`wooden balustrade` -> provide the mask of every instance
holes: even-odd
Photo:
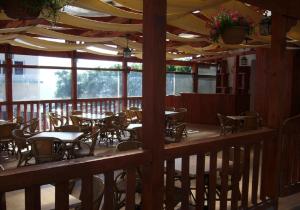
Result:
[[[276,205],[277,200],[276,193],[270,184],[277,187],[278,181],[271,179],[275,182],[266,181],[272,174],[279,173],[263,166],[277,164],[276,151],[269,152],[270,146],[278,144],[276,132],[270,129],[261,129],[256,131],[207,139],[191,141],[167,145],[164,150],[164,155],[166,170],[165,204],[167,209],[174,209],[175,199],[179,192],[182,209],[187,209],[191,204],[192,192],[195,200],[195,209],[204,210],[204,206],[208,206],[210,210],[219,209],[248,209],[257,210]],[[66,193],[68,180],[81,178],[83,191],[82,204],[83,209],[91,209],[92,181],[91,177],[96,174],[104,174],[105,187],[104,206],[106,210],[113,209],[113,181],[114,171],[121,169],[127,170],[127,184],[126,209],[133,209],[134,204],[135,180],[135,167],[151,164],[152,157],[150,151],[138,150],[124,153],[117,153],[113,156],[88,158],[72,160],[26,167],[7,171],[0,173],[0,195],[5,192],[25,188],[26,198],[26,209],[40,209],[40,199],[39,186],[50,183],[55,184],[56,192],[56,209],[63,209],[68,204]],[[181,164],[178,168],[178,157]],[[175,180],[180,183],[175,185]]]
[[[39,130],[46,130],[51,129],[48,118],[48,112],[54,112],[60,115],[66,116],[69,120],[69,114],[73,109],[73,104],[71,99],[65,100],[46,100],[24,101],[17,101],[13,102],[13,116],[23,116],[25,123],[33,118],[40,118]],[[99,114],[107,111],[111,111],[117,113],[123,111],[123,105],[122,107],[123,99],[121,98],[99,98],[95,99],[77,99],[77,110],[82,110],[83,112]],[[141,97],[131,97],[127,99],[128,108],[133,106],[141,108]],[[7,112],[7,106],[6,102],[0,102],[0,119],[8,119]]]
[[[188,141],[183,143],[167,145],[165,149],[165,160],[167,161],[166,172],[167,176],[166,195],[166,209],[174,209],[175,199],[175,194],[179,194],[182,200],[182,208],[186,210],[191,203],[191,196],[195,197],[192,203],[194,203],[196,209],[202,209],[207,205],[209,210],[219,209],[224,210],[229,208],[233,210],[242,209],[265,209],[265,206],[276,205],[276,193],[265,180],[279,171],[273,171],[262,166],[277,164],[276,152],[268,153],[272,157],[266,157],[265,152],[269,150],[271,145],[277,144],[276,132],[269,129],[261,129],[261,130],[224,137],[219,137],[211,139],[194,141]],[[278,180],[274,180],[273,186],[278,185]],[[181,183],[181,191],[175,190]],[[176,177],[180,184],[175,182]]]

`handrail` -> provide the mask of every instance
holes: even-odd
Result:
[[[101,157],[91,157],[47,163],[47,164],[34,165],[5,171],[0,173],[0,192],[6,192],[10,191],[24,188],[29,187],[35,185],[41,185],[51,183],[55,183],[67,180],[84,177],[90,175],[103,173],[121,169],[125,169],[129,167],[136,167],[143,164],[149,164],[151,160],[151,154],[149,151],[141,150],[132,151],[119,153],[112,155]]]

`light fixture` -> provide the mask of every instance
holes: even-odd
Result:
[[[270,14],[267,10],[264,14],[263,18],[262,19],[259,24],[259,29],[260,35],[265,36],[271,35],[271,21],[272,23],[271,12]]]
[[[248,58],[245,56],[243,56],[240,61],[241,61],[240,65],[243,66],[248,66]]]
[[[128,58],[131,57],[132,53],[131,49],[128,47],[128,36],[126,36],[126,48],[123,49],[123,54],[124,58]]]

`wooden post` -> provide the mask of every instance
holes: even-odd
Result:
[[[13,65],[12,60],[12,54],[10,49],[10,45],[7,45],[5,55],[5,71],[6,69],[5,78],[6,96],[7,114],[8,120],[13,120],[13,98],[12,77],[13,68],[12,65]],[[24,114],[26,114],[25,112]]]
[[[77,92],[77,58],[76,51],[74,51],[72,52],[71,63],[71,92],[72,106],[72,110],[76,110],[77,108],[77,97],[78,99]]]
[[[234,95],[238,95],[238,77],[239,61],[240,60],[239,56],[236,56],[235,61],[235,65],[233,70],[232,79],[233,83],[231,84],[233,85],[232,90],[232,94]]]
[[[166,84],[166,73],[165,69],[166,65],[166,0],[144,0],[143,3],[143,95],[142,99],[143,119],[143,126],[142,130],[143,134],[143,141],[144,149],[152,151],[152,163],[144,167],[142,176],[143,180],[142,207],[143,210],[160,210],[163,208],[164,174],[164,155],[163,157],[165,121],[164,114],[165,106]]]
[[[193,91],[194,93],[198,93],[198,72],[199,64],[194,64],[192,67],[193,84]]]
[[[127,88],[128,86],[127,87],[128,75],[128,70],[127,61],[124,57],[124,59],[122,63],[122,84],[123,82],[122,91],[122,95],[123,101],[122,106],[124,112],[127,108],[127,104],[128,92]]]

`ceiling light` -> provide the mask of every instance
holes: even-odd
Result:
[[[196,10],[191,13],[196,14],[200,13],[200,10]]]

